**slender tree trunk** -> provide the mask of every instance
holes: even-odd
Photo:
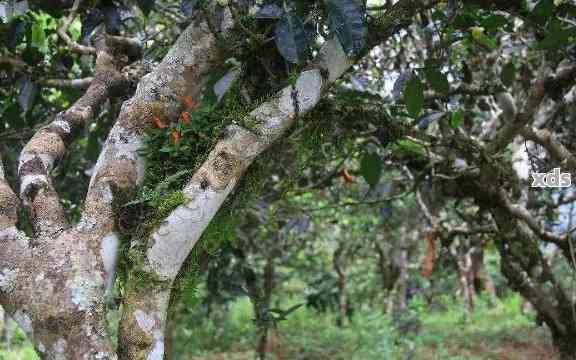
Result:
[[[345,249],[343,245],[339,244],[333,255],[333,266],[338,278],[338,311],[337,326],[344,327],[348,325],[348,312],[347,283],[347,276],[345,268],[343,264],[343,257]]]
[[[274,287],[275,273],[274,257],[268,256],[264,271],[264,281],[262,302],[260,306],[268,310],[270,309],[273,291]],[[257,352],[260,360],[265,359],[268,352],[273,352],[274,343],[270,342],[269,339],[270,326],[265,326],[261,329],[257,348]]]
[[[492,277],[488,271],[485,264],[484,259],[484,251],[482,247],[478,247],[472,256],[473,265],[474,269],[474,276],[475,288],[477,293],[481,292],[485,292],[488,294],[490,301],[492,305],[496,304],[497,298],[496,288]]]
[[[176,326],[175,309],[171,309],[169,312],[166,329],[165,335],[165,339],[164,358],[168,360],[173,359],[174,355],[174,347],[176,331]]]
[[[378,266],[379,276],[381,280],[381,284],[384,294],[388,294],[394,287],[394,285],[398,278],[399,272],[393,261],[390,261],[390,254],[386,254],[381,244],[375,243],[375,249],[378,255]]]
[[[408,272],[408,255],[410,242],[409,235],[404,225],[401,229],[401,234],[399,239],[398,250],[394,260],[396,266],[398,270],[398,277],[395,283],[393,293],[389,303],[389,312],[394,317],[404,312],[407,308]]]
[[[465,306],[465,310],[469,313],[473,312],[475,304],[476,290],[475,292],[474,282],[475,276],[472,257],[473,248],[469,248],[462,251],[457,250],[455,255],[458,269],[458,276],[463,299]]]

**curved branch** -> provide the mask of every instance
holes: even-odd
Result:
[[[563,144],[559,142],[549,130],[545,129],[539,129],[528,128],[522,129],[522,134],[525,138],[534,142],[544,147],[549,154],[553,158],[572,173],[576,174],[576,156],[569,151]]]
[[[529,96],[525,107],[523,111],[516,113],[511,121],[507,121],[497,133],[494,140],[487,146],[488,153],[496,153],[502,150],[521,132],[523,128],[527,126],[532,122],[542,103],[552,88],[554,92],[562,91],[563,89],[573,85],[576,78],[576,64],[571,64],[558,70],[554,76],[550,77],[546,76],[546,71],[543,72],[536,81]]]
[[[98,160],[91,180],[83,213],[78,229],[89,229],[94,234],[92,246],[99,246],[107,249],[103,259],[108,287],[113,283],[119,241],[115,226],[114,202],[116,193],[129,191],[143,181],[145,168],[143,160],[137,152],[143,143],[144,133],[156,116],[165,119],[177,118],[183,106],[181,98],[189,96],[196,99],[215,65],[223,62],[222,52],[206,21],[194,21],[181,35],[170,51],[154,71],[142,78],[133,98],[124,103],[117,121],[110,133]],[[163,353],[164,331],[170,289],[150,285],[145,287],[144,293],[133,284],[139,280],[131,277],[126,285],[131,291],[124,300],[124,310],[120,326],[120,342],[124,346],[119,351],[120,358],[136,358],[160,354],[160,359]],[[220,27],[224,32],[229,30],[231,25],[225,16]]]
[[[72,39],[68,33],[68,29],[76,17],[78,8],[80,4],[80,0],[75,0],[73,5],[67,18],[63,21],[62,25],[58,28],[57,32],[60,37],[68,46],[71,50],[80,54],[95,54],[97,51],[97,49],[93,47],[81,45],[76,42]]]
[[[5,178],[4,168],[1,153],[0,156],[0,250],[0,290],[0,304],[10,310],[7,297],[13,290],[19,282],[20,274],[19,266],[30,256],[29,241],[27,236],[16,228],[16,224],[18,220],[18,214],[20,202],[18,198],[12,190]]]
[[[49,175],[57,160],[64,156],[67,147],[73,139],[76,132],[93,117],[99,107],[111,96],[120,94],[124,89],[127,82],[120,72],[123,63],[114,58],[112,54],[124,45],[106,37],[100,37],[97,41],[97,48],[96,71],[94,79],[84,95],[79,99],[67,110],[58,114],[53,122],[39,130],[25,146],[20,156],[18,173],[20,180],[20,196],[30,211],[32,224],[39,237],[47,239],[51,235],[60,231],[68,226],[62,207]]]

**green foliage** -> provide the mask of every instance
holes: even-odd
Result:
[[[445,74],[444,74],[436,67],[427,67],[425,70],[426,79],[430,86],[436,91],[442,94],[447,94],[450,90],[450,85],[447,78]]]
[[[462,123],[464,119],[465,114],[464,111],[460,110],[458,110],[458,111],[451,113],[450,120],[450,126],[453,128],[458,128]]]
[[[371,187],[375,187],[378,183],[382,174],[383,166],[383,161],[380,157],[376,152],[366,152],[362,158],[360,167],[360,171],[362,175],[366,181]]]
[[[500,353],[515,356],[507,351],[508,343],[531,343],[535,346],[547,346],[547,337],[533,327],[532,318],[520,314],[520,297],[514,296],[505,299],[495,307],[491,306],[483,299],[479,302],[477,311],[466,322],[462,322],[463,316],[463,305],[445,298],[446,311],[429,311],[420,298],[415,299],[410,311],[415,313],[422,321],[421,332],[408,338],[406,333],[394,327],[394,323],[386,316],[377,311],[362,312],[356,315],[348,328],[334,327],[335,313],[318,313],[309,308],[301,308],[279,325],[277,331],[271,331],[282,341],[278,348],[285,358],[378,360],[384,359],[399,360],[411,355],[417,359],[492,359]],[[214,313],[212,318],[195,320],[193,329],[183,325],[189,321],[183,321],[177,333],[176,359],[221,354],[233,359],[250,358],[257,333],[251,324],[253,309],[247,298],[241,298],[232,304],[229,311]],[[288,307],[298,302],[298,298],[284,301],[283,306]],[[516,349],[520,355],[526,349]]]
[[[360,55],[366,44],[368,33],[365,21],[365,11],[358,1],[354,0],[327,0],[328,16],[328,23],[330,28],[337,36],[344,50],[350,57],[354,57]]]
[[[139,287],[158,280],[143,272],[141,255],[147,246],[145,242],[151,232],[177,207],[184,204],[187,200],[182,190],[197,167],[202,164],[210,150],[218,140],[219,135],[226,126],[246,113],[238,91],[233,86],[218,105],[214,96],[205,96],[203,103],[199,104],[191,99],[183,99],[187,107],[176,122],[156,116],[148,129],[140,152],[145,159],[146,173],[142,186],[138,190],[135,200],[121,204],[118,211],[121,215],[119,228],[123,230],[123,261],[120,265],[123,281],[128,274]],[[234,220],[229,211],[221,211],[213,220],[191,253],[176,285],[185,294],[184,298],[194,299],[195,288],[197,284],[200,264],[203,258],[212,256],[216,253],[223,241],[230,241],[232,237],[230,231],[234,230]],[[232,204],[233,198],[226,202],[225,206]],[[245,194],[240,189],[236,194]],[[250,188],[250,192],[255,194],[254,188]],[[211,91],[211,87],[207,85],[207,91]],[[131,237],[133,244],[128,245]]]
[[[512,62],[508,62],[502,69],[500,78],[504,86],[509,87],[512,85],[516,78],[516,68],[514,63]]]
[[[304,24],[301,17],[291,10],[285,12],[283,16],[277,24],[275,32],[275,38],[276,44],[281,55],[289,62],[298,64],[303,62],[306,59],[309,52],[309,40],[304,27]]]
[[[146,16],[154,9],[156,0],[137,0],[136,2],[138,6]]]
[[[422,110],[424,103],[424,87],[419,77],[413,75],[408,81],[405,88],[404,93],[404,101],[406,104],[408,112],[412,117],[418,117]]]
[[[554,0],[540,0],[536,5],[532,11],[530,15],[533,20],[538,23],[544,23],[554,14],[555,8]]]

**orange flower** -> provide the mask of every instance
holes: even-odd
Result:
[[[188,108],[196,108],[199,104],[190,96],[185,96],[181,98],[183,102]]]
[[[185,124],[189,124],[191,120],[190,114],[188,112],[184,111],[184,113],[183,111],[181,115],[182,117],[183,123]]]
[[[167,127],[167,126],[160,118],[156,116],[153,120],[154,124],[155,127],[159,129],[163,129]]]
[[[171,134],[172,139],[174,143],[175,143],[179,142],[182,137],[181,133],[179,131],[175,130],[173,130]]]

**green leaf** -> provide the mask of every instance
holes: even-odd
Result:
[[[360,171],[366,182],[372,187],[376,186],[378,183],[382,174],[383,167],[382,166],[382,160],[378,154],[374,152],[367,152],[361,160],[361,166]]]
[[[337,36],[345,52],[351,57],[357,57],[365,47],[368,32],[365,20],[365,14],[361,5],[355,0],[327,0],[328,13],[328,23],[330,28]]]
[[[294,11],[286,11],[281,20],[277,23],[275,31],[275,41],[280,54],[289,62],[298,64],[303,62],[306,58],[308,54],[308,40],[302,20]]]
[[[544,39],[539,42],[538,47],[542,49],[549,50],[559,49],[565,46],[569,43],[570,36],[575,35],[574,29],[570,30],[563,27],[561,22],[557,19],[553,19],[550,23],[548,27],[548,34]]]
[[[141,9],[145,16],[149,16],[147,15],[154,9],[155,5],[155,0],[137,0],[137,4],[140,9]]]
[[[503,84],[507,87],[511,86],[515,80],[516,76],[516,71],[515,66],[512,62],[508,62],[502,69],[501,74],[501,80]]]
[[[424,87],[421,81],[417,76],[413,76],[407,83],[406,87],[404,91],[404,102],[406,103],[408,112],[412,117],[418,117],[423,107],[424,103]]]
[[[48,51],[47,50],[46,36],[44,30],[44,23],[41,19],[37,19],[32,25],[31,30],[31,41],[32,45],[42,52]]]
[[[540,0],[533,10],[530,15],[535,22],[541,23],[545,23],[554,13],[555,7],[554,0]]]
[[[476,41],[482,45],[490,50],[495,50],[498,46],[497,41],[495,38],[488,36],[485,34],[480,34],[476,39]]]
[[[447,78],[445,74],[441,73],[438,68],[426,68],[425,73],[427,81],[434,90],[441,93],[445,94],[449,92],[450,86]]]
[[[506,17],[501,15],[491,15],[480,22],[481,26],[485,28],[485,29],[489,31],[493,31],[501,29],[503,27],[508,24],[508,21]]]
[[[391,149],[392,151],[405,156],[418,156],[418,157],[427,155],[424,146],[410,139],[400,139]]]
[[[450,121],[450,126],[453,128],[458,128],[462,123],[464,119],[464,112],[461,110],[459,110],[451,114]]]

